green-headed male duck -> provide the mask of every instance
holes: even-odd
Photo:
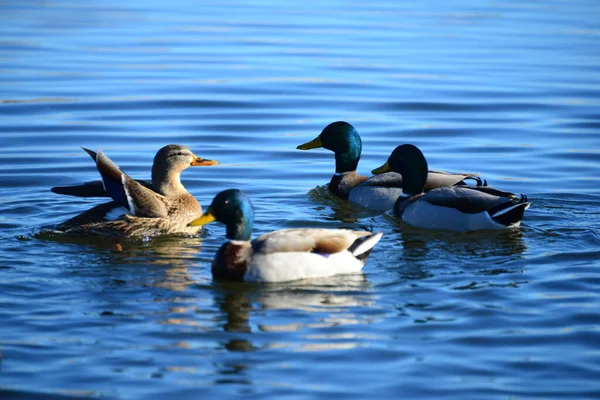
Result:
[[[216,196],[205,214],[191,223],[192,226],[201,226],[216,221],[225,224],[227,241],[218,249],[212,264],[212,272],[214,279],[240,281],[263,282],[281,282],[313,278],[318,278],[359,272],[364,265],[369,254],[383,234],[342,229],[290,229],[274,231],[263,235],[251,241],[251,235],[254,217],[253,208],[247,196],[238,189],[229,189],[221,192]]]
[[[386,163],[393,171],[401,174],[404,182],[403,191],[408,197],[399,197],[394,206],[394,213],[407,223],[419,228],[450,230],[460,232],[494,229],[501,229],[520,225],[524,212],[532,204],[527,201],[527,196],[506,192],[487,186],[456,186],[437,188],[424,193],[428,172],[427,162],[423,154],[416,146],[409,144],[403,144],[394,150]],[[372,172],[376,173],[381,167]]]
[[[132,179],[126,174],[100,150],[96,152],[83,148],[94,160],[102,178],[103,189],[114,201],[97,206],[57,226],[56,230],[65,233],[79,235],[129,236],[155,236],[165,234],[195,234],[200,229],[187,226],[189,222],[201,216],[202,209],[198,201],[185,189],[180,180],[181,172],[191,166],[211,166],[219,162],[198,157],[187,147],[173,144],[165,146],[158,151],[153,162],[151,188]]]
[[[339,121],[327,125],[322,131],[318,137],[311,141],[298,146],[297,149],[306,150],[322,147],[335,152],[335,173],[328,186],[330,191],[341,198],[371,210],[382,212],[392,208],[396,200],[402,193],[402,176],[391,171],[385,165],[380,172],[388,172],[370,178],[360,175],[356,172],[362,149],[362,141],[357,131],[350,123]],[[476,186],[487,184],[475,174],[455,174],[438,171],[430,171],[425,187],[426,191],[440,187],[459,185],[466,185],[466,180],[473,180]]]

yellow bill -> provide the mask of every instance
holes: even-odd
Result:
[[[388,172],[391,172],[392,170],[387,161],[386,163],[381,166],[377,168],[372,170],[372,173],[375,174],[380,174]]]
[[[200,217],[188,224],[188,226],[202,226],[210,223],[215,221],[215,217],[212,214],[210,208],[207,212]]]
[[[318,137],[311,141],[297,146],[297,149],[303,150],[307,150],[317,148],[323,147],[322,141],[320,135]]]

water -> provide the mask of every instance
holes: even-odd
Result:
[[[600,165],[600,4],[596,1],[494,1],[351,2],[331,0],[304,5],[281,1],[110,1],[90,3],[75,1],[4,1],[0,6],[0,389],[3,399],[83,397],[120,398],[276,397],[387,398],[600,398]],[[301,226],[356,227],[379,230],[385,234],[362,274],[287,285],[228,285],[211,282],[210,261],[225,235],[222,226],[212,225],[198,238],[156,239],[146,242],[62,241],[36,238],[36,231],[63,221],[99,201],[54,195],[48,188],[98,179],[94,164],[79,147],[101,148],[134,178],[148,178],[154,153],[168,142],[189,145],[198,155],[221,161],[220,167],[190,169],[183,174],[184,183],[206,208],[217,191],[236,186],[251,195],[256,211],[255,235],[275,229]],[[294,147],[314,138],[326,124],[338,120],[350,121],[363,136],[362,174],[381,164],[396,145],[407,142],[421,146],[432,168],[479,173],[496,187],[527,194],[533,203],[518,231],[458,235],[417,230],[398,223],[392,217],[358,212],[332,199],[321,189],[333,172],[333,154],[325,150],[297,151]]]

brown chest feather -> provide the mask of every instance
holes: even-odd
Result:
[[[227,242],[219,249],[212,264],[212,270],[213,278],[219,280],[243,281],[248,266],[249,254],[252,251],[249,245]]]

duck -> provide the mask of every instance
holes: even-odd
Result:
[[[212,262],[212,275],[215,280],[225,280],[263,283],[268,282],[283,282],[326,277],[335,275],[357,273],[362,269],[375,244],[380,240],[383,234],[357,230],[316,228],[302,228],[286,229],[269,232],[251,240],[254,217],[254,212],[251,202],[244,192],[237,189],[228,189],[217,194],[205,214],[190,223],[191,226],[203,226],[215,221],[223,223],[226,227],[226,241],[218,250]]]
[[[411,144],[404,144],[397,147],[391,154],[385,164],[394,171],[402,175],[404,196],[398,198],[393,208],[393,212],[402,220],[410,225],[418,228],[448,230],[458,232],[505,229],[519,226],[525,212],[531,205],[526,195],[507,192],[488,186],[454,186],[438,188],[425,192],[425,187],[428,176],[428,165],[424,155],[419,148]],[[386,169],[381,167],[373,170],[374,174]]]
[[[166,234],[195,234],[199,229],[190,227],[188,223],[202,215],[202,208],[198,201],[185,189],[180,180],[180,173],[191,166],[205,166],[218,165],[217,161],[197,157],[187,146],[172,144],[163,147],[156,153],[153,164],[151,185],[144,185],[134,180],[120,169],[102,150],[94,151],[83,148],[94,160],[102,179],[103,191],[112,198],[112,202],[101,204],[57,226],[55,230],[67,234],[113,236],[156,236]],[[98,194],[98,188],[94,189]]]
[[[298,150],[308,150],[322,147],[335,153],[335,172],[328,185],[329,191],[340,198],[375,212],[385,212],[393,207],[397,198],[401,196],[403,183],[401,175],[393,172],[385,165],[378,175],[370,177],[357,174],[357,167],[361,156],[362,142],[357,130],[349,123],[342,120],[328,124],[317,137],[311,141],[297,146]],[[441,187],[472,184],[478,186],[484,186],[488,184],[476,174],[466,173],[452,173],[431,170],[429,174],[425,189],[427,191]]]

